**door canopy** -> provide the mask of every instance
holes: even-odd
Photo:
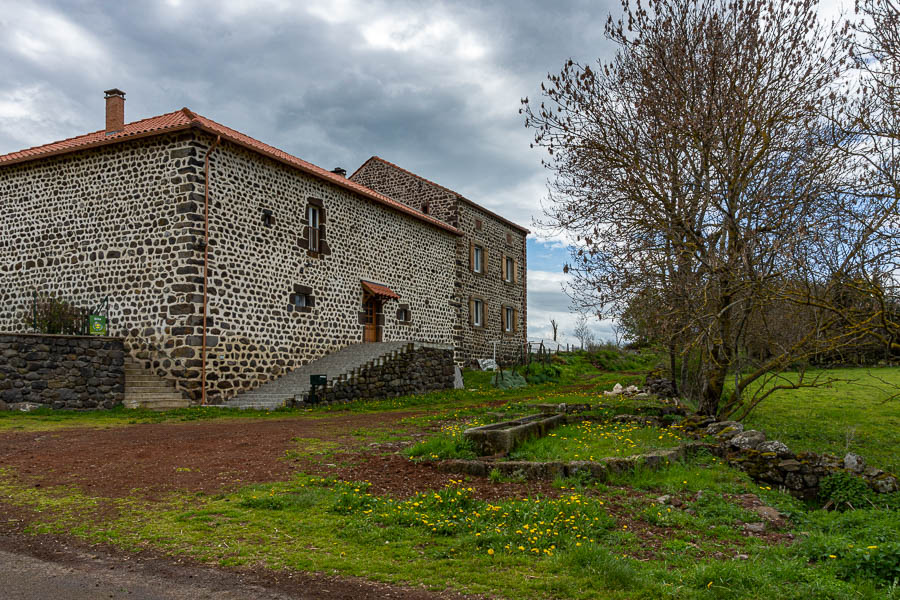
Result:
[[[364,290],[372,295],[384,299],[399,299],[399,296],[392,290],[386,286],[363,280],[361,280],[361,284]]]

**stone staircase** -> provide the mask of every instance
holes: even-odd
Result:
[[[302,399],[310,391],[310,375],[326,374],[329,383],[349,377],[355,372],[375,365],[399,353],[408,347],[409,341],[375,343],[353,344],[296,369],[251,391],[241,393],[225,402],[224,406],[232,408],[270,410],[284,406],[296,399]]]
[[[123,405],[127,408],[141,408],[155,410],[167,410],[187,407],[191,404],[180,392],[176,390],[174,382],[156,375],[128,356],[125,361],[125,388]]]

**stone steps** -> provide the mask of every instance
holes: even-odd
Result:
[[[187,407],[191,404],[175,387],[174,382],[157,376],[143,367],[131,358],[126,358],[125,367],[125,385],[123,405],[127,408],[141,408],[153,410],[168,410]]]
[[[329,383],[347,377],[354,373],[381,362],[405,349],[410,342],[403,341],[351,345],[294,370],[253,390],[241,393],[225,402],[226,407],[247,409],[252,408],[269,410],[285,406],[297,398],[301,398],[310,392],[309,377],[314,374],[323,374],[327,376]]]

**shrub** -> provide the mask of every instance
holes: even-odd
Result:
[[[819,496],[823,502],[832,502],[836,509],[843,510],[850,508],[860,508],[868,506],[872,492],[864,480],[851,474],[843,472],[837,472],[823,478],[820,483]]]
[[[86,310],[78,308],[68,301],[56,298],[50,295],[37,295],[34,300],[31,313],[26,313],[23,320],[26,324],[35,328],[38,332],[46,334],[56,334],[75,335],[83,333],[84,326],[87,315]]]
[[[493,385],[500,389],[513,389],[525,387],[528,383],[522,375],[508,371],[504,371],[500,372],[497,372],[492,378]]]
[[[897,585],[900,581],[900,543],[894,542],[880,545],[874,545],[863,548],[853,548],[842,551],[836,556],[838,576],[844,579],[852,579],[856,577],[875,581],[879,585]]]

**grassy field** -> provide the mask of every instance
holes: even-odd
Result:
[[[900,397],[893,397],[900,392],[900,368],[851,369],[836,369],[827,372],[827,376],[838,381],[823,387],[779,391],[764,402],[745,420],[745,427],[764,430],[770,438],[781,440],[794,450],[827,451],[840,456],[849,451],[862,455],[871,465],[900,474]],[[796,374],[787,374],[796,381]]]
[[[58,533],[111,544],[128,551],[149,549],[225,566],[256,565],[351,576],[504,598],[641,599],[900,599],[900,496],[890,508],[827,513],[753,481],[711,456],[701,455],[660,469],[614,475],[611,481],[558,480],[548,493],[535,495],[511,482],[464,478],[402,497],[374,493],[366,481],[343,481],[310,473],[221,493],[177,493],[152,502],[137,496],[105,498],[75,487],[36,487],[0,467],[0,504],[35,511],[28,531]],[[636,407],[633,400],[604,398],[603,390],[640,381],[641,375],[627,371],[599,372],[583,354],[559,363],[558,380],[515,390],[496,391],[485,373],[466,373],[466,390],[305,410],[256,413],[193,409],[161,414],[118,410],[95,413],[0,414],[0,435],[5,431],[74,427],[121,427],[148,422],[177,424],[200,419],[326,419],[342,412],[407,411],[403,432],[352,431],[359,442],[413,442],[407,430],[428,433],[408,454],[418,457],[471,454],[459,435],[465,427],[490,422],[540,402],[591,403],[603,417]],[[834,371],[843,380],[830,387],[779,393],[758,409],[746,423],[799,450],[857,451],[877,466],[899,471],[900,425],[896,401],[884,402],[892,383],[900,384],[900,369]],[[568,425],[519,449],[536,458],[586,459],[603,455],[622,455],[677,443],[677,429],[640,428],[626,424]],[[744,501],[751,493],[783,513],[786,523],[767,537],[748,536],[743,526],[761,519]],[[492,500],[480,499],[495,486],[504,486],[504,494]],[[334,441],[320,441],[330,454],[339,450]],[[306,451],[320,446],[305,438]]]

